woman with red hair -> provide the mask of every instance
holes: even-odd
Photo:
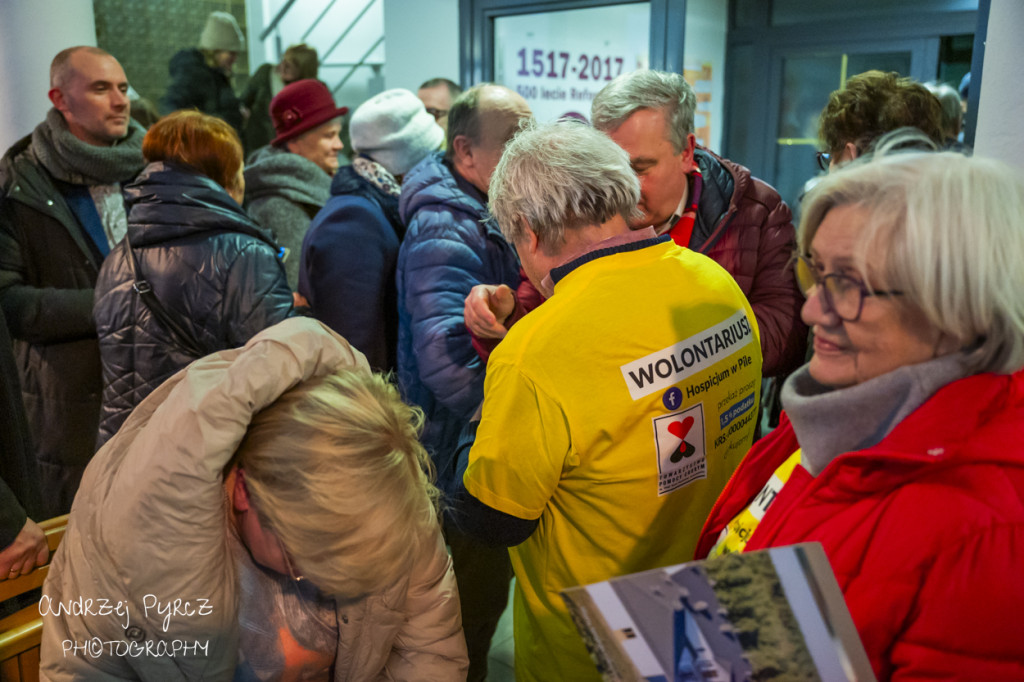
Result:
[[[94,313],[99,337],[104,385],[99,445],[110,439],[138,403],[170,376],[194,360],[215,351],[241,346],[259,331],[290,316],[293,298],[272,237],[249,218],[240,206],[244,195],[242,148],[237,133],[224,121],[196,111],[180,111],[166,117],[149,129],[141,151],[149,164],[125,190],[128,235],[109,255],[101,269],[96,288]]]

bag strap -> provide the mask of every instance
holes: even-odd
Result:
[[[140,278],[136,258],[128,236],[127,231],[124,238],[126,247],[125,251],[134,282],[133,287],[162,327],[190,354],[197,358],[205,356],[207,352],[200,347],[191,335],[174,318],[163,305],[154,293],[151,286],[147,280]]]

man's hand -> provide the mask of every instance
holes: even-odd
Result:
[[[37,566],[45,564],[49,556],[49,551],[44,531],[31,519],[27,519],[24,526],[13,542],[0,552],[0,580],[12,579],[22,575],[28,575]]]
[[[465,323],[470,332],[479,338],[491,338],[502,339],[507,333],[507,328],[503,325],[515,309],[516,301],[515,292],[505,284],[497,285],[475,285],[465,300],[464,311]]]

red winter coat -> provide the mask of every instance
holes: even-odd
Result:
[[[750,538],[747,551],[814,540],[823,544],[879,680],[1024,680],[1024,570],[1024,370],[1012,375],[982,374],[956,381],[944,388],[904,419],[878,446],[840,455],[815,478],[798,465]],[[785,414],[778,428],[754,446],[721,494],[703,530],[696,556],[705,557],[725,525],[751,501],[775,469],[799,447],[791,424]]]

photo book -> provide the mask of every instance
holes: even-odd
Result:
[[[876,680],[821,544],[806,543],[698,561],[619,577],[600,583],[563,590],[562,596],[604,680],[631,682],[684,682],[843,681],[870,682]]]

